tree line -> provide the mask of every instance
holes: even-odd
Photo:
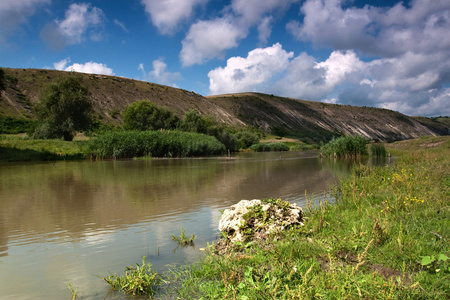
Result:
[[[63,139],[71,142],[77,132],[89,130],[95,121],[94,113],[88,90],[83,84],[81,76],[68,76],[59,78],[44,88],[40,94],[40,102],[33,108],[38,121],[32,137],[43,139]],[[121,113],[123,121],[123,130],[134,131],[177,130],[187,132],[198,133],[213,136],[230,151],[237,151],[242,148],[248,148],[252,145],[259,143],[260,138],[254,131],[247,129],[239,129],[231,128],[219,123],[211,117],[201,115],[194,109],[189,110],[181,117],[175,113],[165,108],[159,107],[147,100],[141,100],[128,105]]]

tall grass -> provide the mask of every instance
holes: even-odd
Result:
[[[388,153],[384,145],[385,144],[379,143],[372,143],[370,147],[371,155],[377,157],[385,157],[389,154]]]
[[[101,158],[128,158],[148,156],[159,157],[184,157],[214,155],[223,154],[225,151],[225,147],[213,137],[202,134],[176,131],[119,131],[104,133],[89,141],[88,151]]]
[[[325,144],[322,148],[322,154],[326,156],[348,157],[362,155],[367,155],[368,153],[367,146],[368,140],[362,137],[358,136],[351,136],[348,135],[337,138],[333,138],[329,143]]]

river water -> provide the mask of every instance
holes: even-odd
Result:
[[[100,278],[111,273],[122,273],[126,267],[140,263],[144,255],[156,271],[163,272],[168,265],[192,263],[201,255],[199,249],[220,236],[217,228],[221,211],[242,199],[269,198],[280,198],[305,206],[305,190],[310,198],[320,199],[339,178],[348,174],[351,162],[318,159],[317,152],[285,152],[281,153],[242,153],[230,158],[161,159],[109,161],[82,161],[38,163],[9,163],[0,165],[0,299],[69,299],[71,295],[67,283],[76,289],[81,299],[115,299],[121,297],[109,293],[109,286]],[[171,235],[179,235],[181,225],[188,235],[196,233],[195,247],[177,248],[177,244],[171,241]]]

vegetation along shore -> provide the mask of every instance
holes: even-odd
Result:
[[[355,166],[350,177],[342,179],[328,200],[321,201],[319,205],[314,205],[311,198],[304,210],[305,224],[301,227],[293,227],[273,235],[264,241],[247,240],[243,243],[230,244],[225,253],[218,254],[217,244],[208,245],[207,252],[195,265],[174,268],[166,274],[155,274],[150,265],[128,269],[127,276],[135,284],[138,278],[146,278],[145,287],[135,289],[135,293],[158,297],[171,296],[182,299],[448,299],[450,295],[450,268],[449,264],[450,222],[450,137],[424,137],[420,139],[393,143],[387,149],[398,157],[394,165],[384,166]],[[122,279],[107,277],[107,281],[121,281]],[[272,203],[280,203],[283,201],[267,200]]]

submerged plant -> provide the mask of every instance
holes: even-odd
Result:
[[[196,240],[196,235],[194,234],[189,238],[187,238],[185,231],[181,225],[180,230],[180,235],[181,236],[177,237],[172,234],[172,241],[176,241],[177,242],[181,245],[183,246],[188,245],[193,245],[195,238]]]
[[[136,264],[136,269],[132,266],[126,268],[124,276],[118,276],[117,273],[103,278],[114,290],[121,291],[126,294],[135,295],[145,295],[143,294],[153,295],[156,291],[152,288],[159,283],[159,277],[157,272],[152,271],[150,263],[146,264],[145,255],[142,260],[142,265]]]

